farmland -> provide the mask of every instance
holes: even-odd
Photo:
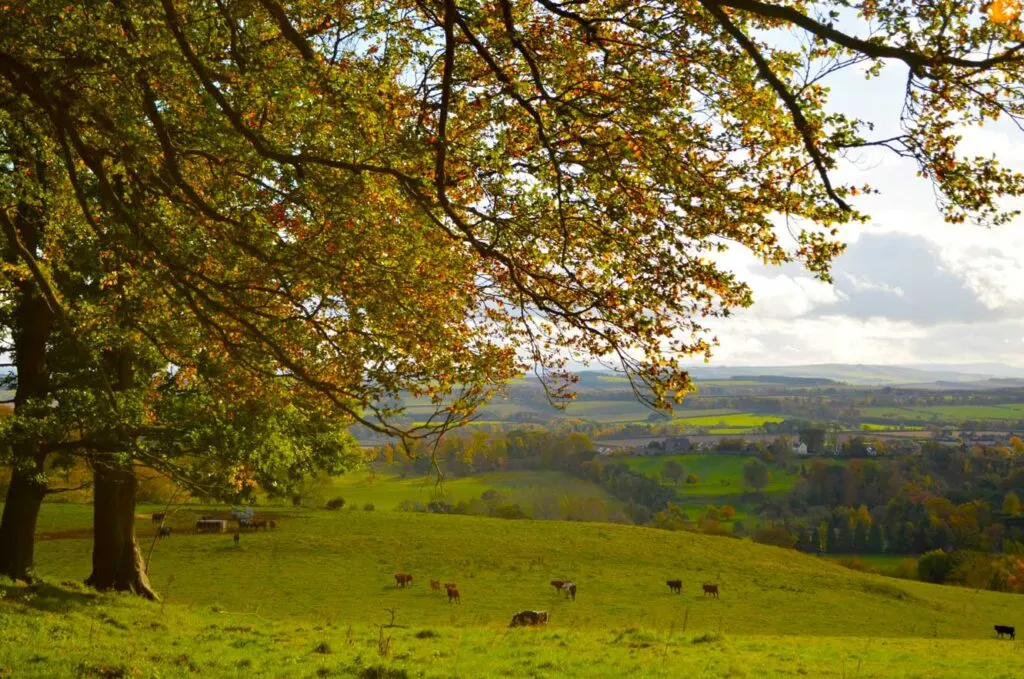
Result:
[[[457,676],[546,675],[589,677],[640,676],[756,676],[798,672],[808,676],[909,677],[1012,677],[1020,666],[1015,644],[990,640],[993,620],[1013,624],[1019,608],[1016,596],[889,579],[848,570],[818,558],[733,539],[604,524],[517,521],[386,512],[267,509],[283,522],[279,531],[245,534],[237,547],[227,535],[176,534],[156,547],[149,572],[156,587],[166,593],[166,607],[115,596],[87,594],[76,586],[4,587],[0,610],[0,670],[18,668],[14,676],[70,677],[122,668],[125,675],[194,676]],[[89,568],[89,539],[70,537],[38,542],[39,571],[48,583],[79,581]],[[43,525],[69,537],[90,526],[89,506],[46,504]],[[507,630],[510,614],[527,607],[551,611],[551,622],[544,630]],[[452,606],[425,586],[430,577],[458,582],[464,603]],[[572,577],[580,587],[577,602],[566,601],[549,588],[548,579]],[[180,534],[204,509],[189,506],[171,519]],[[698,584],[711,579],[722,585],[721,600],[701,598]],[[414,572],[417,581],[408,591],[394,588],[393,572]],[[679,576],[685,584],[682,596],[670,595],[662,581]],[[384,609],[394,609],[397,628],[377,629],[391,617]],[[154,528],[141,522],[140,531],[149,536]]]
[[[699,479],[695,485],[681,482],[674,487],[679,494],[705,496],[738,494],[743,492],[743,467],[748,461],[758,459],[752,456],[716,454],[686,454],[678,455],[621,458],[625,463],[635,470],[653,476],[660,477],[661,469],[668,460],[675,460],[681,464],[686,474],[695,473]],[[765,489],[767,493],[789,491],[794,487],[796,477],[793,473],[772,469],[771,481]]]
[[[967,420],[1005,420],[1014,421],[1024,419],[1024,403],[1006,403],[1002,404],[980,405],[917,406],[911,407],[881,407],[865,408],[861,410],[862,417],[875,420],[902,421],[934,420],[944,422],[959,422]]]

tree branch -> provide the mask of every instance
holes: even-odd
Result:
[[[715,18],[727,33],[731,35],[754,62],[760,74],[770,85],[786,106],[803,141],[805,148],[810,156],[829,197],[845,212],[853,209],[836,193],[829,176],[825,157],[818,148],[809,124],[796,98],[782,81],[774,72],[756,45],[728,16],[716,0],[700,0],[702,4]]]

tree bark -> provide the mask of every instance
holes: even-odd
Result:
[[[137,481],[134,471],[129,465],[120,464],[110,459],[103,459],[94,465],[94,528],[93,571],[85,583],[99,590],[128,591],[152,600],[158,599],[149,582],[143,557],[134,533]]]
[[[29,583],[34,562],[34,536],[41,504],[46,494],[46,484],[43,476],[46,454],[40,451],[39,442],[30,426],[27,431],[17,423],[11,430],[11,443],[14,460],[12,475],[0,521],[0,574]],[[10,317],[14,360],[17,376],[14,404],[15,418],[40,417],[40,403],[45,401],[49,390],[47,358],[48,345],[54,329],[54,316],[32,278],[25,278],[16,284],[15,306]],[[9,242],[3,257],[11,265],[20,262],[14,240],[35,251],[39,246],[45,225],[42,209],[22,201],[4,233]]]
[[[26,468],[16,467],[13,471],[4,506],[3,514],[0,520],[0,575],[5,575],[12,579],[31,583],[34,560],[34,536],[41,504],[46,492],[46,486],[38,481],[38,473],[42,471],[42,457],[37,457],[35,468]]]

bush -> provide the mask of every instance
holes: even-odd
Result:
[[[902,560],[892,569],[886,573],[889,576],[903,579],[914,580],[918,580],[918,563],[916,559],[911,558],[907,558]]]
[[[868,573],[877,574],[879,573],[878,569],[872,566],[860,558],[854,557],[844,557],[837,561],[838,564],[842,566],[850,569]]]
[[[343,497],[337,497],[330,500],[326,503],[326,509],[331,510],[338,510],[342,509],[345,505],[346,501]]]
[[[953,560],[950,555],[942,550],[933,550],[921,556],[918,562],[918,576],[922,581],[941,584],[946,581],[953,569]]]
[[[364,511],[371,511],[375,510],[375,507],[373,503],[366,503],[363,507]]]
[[[397,507],[398,511],[411,512],[425,512],[426,508],[419,502],[411,499],[406,499],[401,501]]]
[[[694,473],[690,473],[686,478],[686,484],[694,485],[698,483],[699,479],[698,475]]]
[[[796,543],[796,537],[790,533],[787,529],[781,526],[763,526],[758,528],[753,537],[754,541],[759,543],[792,549]]]
[[[499,518],[514,519],[522,519],[529,518],[522,510],[518,504],[514,504],[510,505],[502,505],[494,508],[491,515]]]

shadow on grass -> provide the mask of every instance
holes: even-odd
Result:
[[[0,600],[24,606],[45,612],[67,613],[93,602],[97,597],[97,593],[83,590],[75,583],[66,583],[68,586],[58,586],[48,582],[38,581],[28,585],[11,584],[7,581],[0,584]]]

